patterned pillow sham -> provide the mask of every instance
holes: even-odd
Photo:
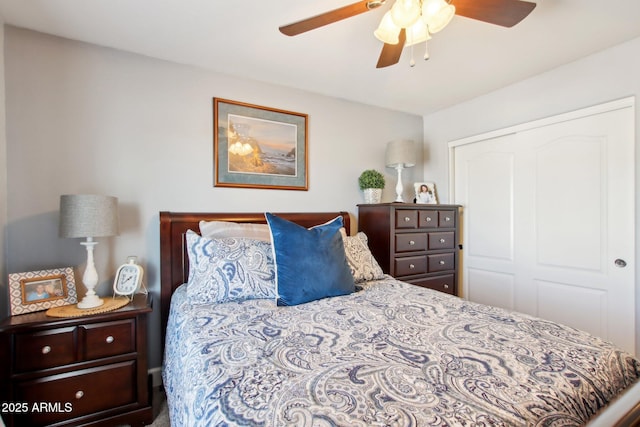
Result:
[[[347,260],[355,283],[359,283],[372,280],[377,280],[381,279],[385,276],[383,271],[373,256],[368,246],[368,239],[365,233],[359,232],[354,236],[347,236],[345,229],[341,228],[340,230],[343,240]]]
[[[252,299],[275,298],[275,267],[273,257],[273,251],[270,243],[258,240],[245,238],[234,238],[212,239],[201,236],[189,229],[186,238],[188,247],[189,267],[190,272],[187,288],[187,293],[189,300],[192,304],[207,304]]]

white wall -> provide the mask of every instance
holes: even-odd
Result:
[[[5,233],[7,221],[7,151],[6,128],[5,105],[4,49],[0,49],[0,54],[0,292],[6,290],[7,284],[6,255],[6,244]],[[8,310],[5,304],[0,304],[0,318],[4,317],[8,314]],[[0,31],[0,46],[4,46],[4,31]],[[2,17],[0,17],[0,26],[3,25]]]
[[[424,117],[425,150],[427,157],[425,164],[425,180],[433,180],[439,184],[441,196],[448,198],[448,142],[462,138],[594,105],[621,98],[640,95],[640,38],[630,41],[540,75],[448,109]],[[636,174],[636,248],[640,239],[640,224],[637,214],[640,210],[640,174]],[[636,330],[640,331],[640,283],[636,278]],[[637,129],[640,122],[640,108],[636,107],[636,148],[640,143],[640,133]],[[640,150],[636,149],[636,166],[640,159]],[[636,265],[640,262],[640,250],[637,250]],[[640,340],[635,353],[640,354]]]
[[[162,210],[185,211],[313,211],[344,210],[356,214],[356,204],[363,201],[356,179],[361,171],[368,168],[384,169],[385,143],[398,137],[424,141],[421,117],[209,72],[199,69],[5,26],[5,56],[8,172],[7,267],[9,273],[75,265],[78,282],[87,256],[77,239],[59,239],[57,233],[59,194],[88,192],[112,195],[119,197],[121,234],[116,238],[101,239],[96,251],[96,261],[102,281],[98,292],[106,296],[116,267],[130,255],[136,254],[146,268],[148,285],[156,300],[150,321],[151,368],[161,365],[159,330],[159,249],[158,212]],[[309,114],[309,191],[258,190],[213,187],[213,96]],[[392,169],[387,171],[389,181],[383,200],[393,201],[395,180]],[[424,174],[420,163],[404,177],[408,184]],[[2,289],[2,305],[6,306],[6,289]]]

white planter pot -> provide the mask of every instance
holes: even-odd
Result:
[[[381,202],[382,190],[383,189],[371,188],[369,189],[365,189],[363,190],[365,202],[367,204],[376,204]]]

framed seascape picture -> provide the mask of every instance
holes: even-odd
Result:
[[[15,315],[44,310],[54,307],[77,303],[77,297],[73,269],[70,267],[55,269],[9,274],[9,286],[11,309],[11,315]]]
[[[215,186],[297,190],[308,190],[308,123],[308,116],[304,114],[232,101],[214,97],[214,148]]]
[[[433,182],[414,182],[415,196],[415,203],[422,204],[438,204],[438,200],[436,192],[435,185]]]

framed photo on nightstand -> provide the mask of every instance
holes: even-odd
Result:
[[[75,284],[73,268],[69,267],[64,268],[27,272],[9,274],[9,288],[11,308],[11,315],[15,315],[28,313],[36,311],[46,310],[52,307],[74,304],[77,302],[77,294]]]

